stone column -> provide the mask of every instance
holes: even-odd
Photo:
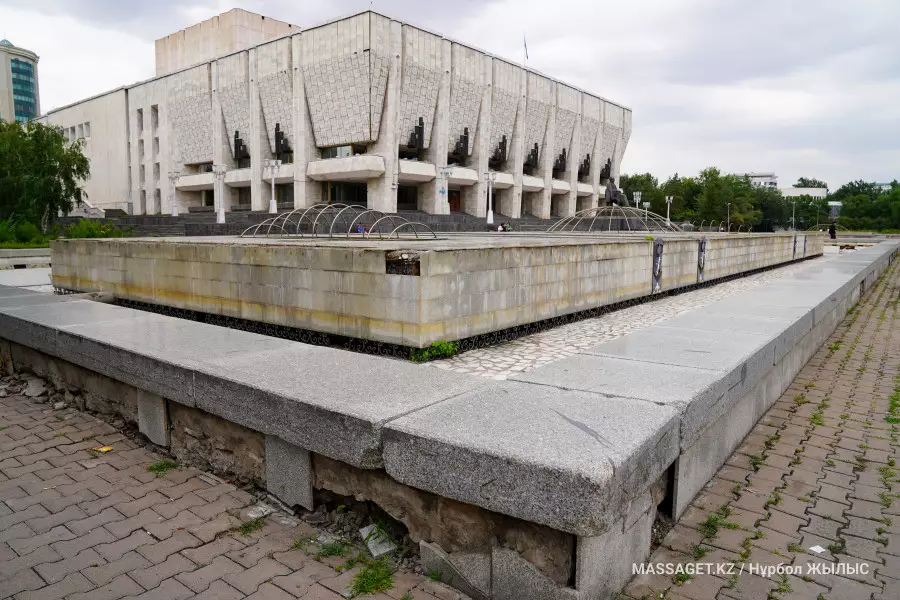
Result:
[[[557,103],[556,98],[555,82],[554,85],[554,101],[551,105],[545,130],[544,139],[540,149],[539,168],[540,172],[538,176],[543,178],[544,184],[544,189],[536,194],[539,199],[535,208],[535,216],[546,220],[551,216],[552,184],[553,167],[556,156],[555,140]]]
[[[368,208],[394,214],[397,210],[397,193],[399,162],[397,128],[399,117],[401,86],[402,40],[402,24],[397,21],[390,21],[390,65],[383,113],[376,143],[372,146],[372,153],[383,157],[385,169],[383,176],[368,181],[367,200]]]
[[[233,169],[233,159],[226,132],[219,93],[219,73],[218,63],[214,61],[211,65],[211,75],[212,89],[211,93],[212,103],[211,117],[212,121],[212,142],[213,164],[225,165],[228,170]],[[221,201],[225,212],[230,212],[233,199],[229,186],[223,182],[213,189],[216,207]]]
[[[425,155],[425,160],[435,165],[436,176],[434,180],[425,183],[419,187],[419,208],[431,214],[449,214],[449,188],[441,176],[441,168],[447,165],[447,159],[449,139],[450,119],[451,69],[452,58],[451,53],[452,43],[448,40],[442,38],[440,47],[441,55],[441,81],[430,143]],[[444,193],[440,193],[443,187]]]
[[[470,162],[471,166],[477,173],[478,178],[475,185],[464,187],[461,191],[461,205],[464,211],[477,216],[485,216],[487,200],[487,185],[485,181],[485,174],[489,168],[489,158],[494,149],[490,145],[491,139],[493,96],[493,58],[484,55],[481,59],[483,62],[481,79],[478,83],[482,86],[482,96],[475,134],[472,140],[472,154]],[[495,205],[494,209],[495,213],[499,212],[497,206],[497,197],[495,193],[494,200]],[[471,206],[473,210],[468,210],[466,206]]]
[[[593,189],[592,200],[592,206],[599,206],[604,203],[605,189],[601,192],[600,185],[600,171],[603,166],[599,156],[600,151],[602,147],[603,131],[603,126],[605,118],[605,107],[606,103],[601,101],[600,106],[598,126],[591,157],[591,184]]]
[[[581,127],[583,107],[581,94],[579,93],[577,113],[574,126],[572,132],[571,139],[568,144],[567,153],[567,169],[565,177],[570,186],[570,191],[566,194],[565,199],[560,205],[559,217],[567,217],[573,215],[577,209],[577,195],[579,158],[581,154],[581,137],[582,131]]]
[[[520,218],[523,214],[523,202],[522,179],[523,175],[525,150],[524,145],[527,87],[527,73],[523,68],[519,99],[514,123],[512,139],[510,143],[511,147],[507,161],[507,171],[513,174],[514,184],[511,190],[505,190],[502,205],[501,212],[511,218]]]
[[[301,33],[292,37],[291,41],[292,55],[292,107],[293,133],[295,139],[289,140],[294,152],[294,208],[303,208],[311,206],[321,201],[322,184],[307,177],[307,166],[309,162],[318,160],[318,151],[316,145],[306,97],[304,76],[301,66],[302,51],[301,46]]]
[[[255,211],[266,210],[268,206],[271,187],[263,182],[263,172],[266,159],[272,156],[269,148],[268,139],[263,119],[258,80],[258,52],[256,48],[251,48],[248,52],[248,85],[250,97],[249,105],[250,115],[250,132],[248,132],[248,148],[251,158],[251,209]]]

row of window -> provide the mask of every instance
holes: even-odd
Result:
[[[20,101],[25,104],[29,104],[33,105],[35,104],[35,100],[34,96],[29,96],[13,93],[13,100]]]
[[[157,132],[159,121],[159,116],[158,105],[151,105],[150,110],[150,114],[151,128],[153,132]],[[136,114],[136,123],[139,135],[144,131],[144,113],[143,109],[137,109]]]
[[[10,67],[13,74],[33,75],[34,71],[33,65],[27,62],[14,58],[11,61]]]
[[[73,142],[78,139],[82,138],[89,139],[91,138],[91,123],[88,121],[65,129],[64,134],[69,142]]]
[[[27,82],[33,84],[34,80],[35,81],[32,75],[23,74],[14,72],[12,74],[12,79],[14,82],[18,81],[22,81]]]

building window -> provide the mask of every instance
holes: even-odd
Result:
[[[153,138],[152,149],[152,155],[155,160],[159,153],[159,137],[155,137]]]
[[[321,148],[321,155],[322,159],[339,158],[347,157],[360,154],[365,154],[367,148],[363,145],[348,145],[325,148]]]
[[[137,131],[140,135],[143,131],[143,109],[137,109],[136,116]]]
[[[139,162],[143,162],[144,160],[145,153],[144,140],[140,139],[138,142]]]
[[[143,187],[145,183],[146,178],[145,175],[145,165],[141,165],[140,168],[140,172],[139,183],[141,187]]]
[[[161,191],[157,188],[154,192],[154,213],[162,213],[161,198]]]
[[[140,194],[140,206],[141,212],[146,212],[146,191],[141,189]]]
[[[84,129],[83,124],[78,124],[76,127],[76,137],[79,138],[83,138],[84,136]]]
[[[92,138],[91,137],[91,123],[89,122],[85,122],[84,125],[84,137],[88,139]]]
[[[153,164],[153,172],[154,182],[158,182],[160,178],[160,165],[158,162]]]
[[[151,105],[151,127],[153,132],[156,132],[158,128],[158,123],[159,119],[158,114],[158,105]]]
[[[10,60],[11,86],[13,94],[13,105],[15,120],[20,121],[26,121],[37,117],[37,97],[34,80],[34,68],[32,64],[16,58]]]

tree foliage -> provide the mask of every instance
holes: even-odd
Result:
[[[800,177],[793,187],[798,188],[823,188],[827,189],[828,185],[823,181],[813,178]]]
[[[764,186],[754,186],[747,177],[722,173],[718,168],[703,169],[696,177],[683,177],[676,174],[662,183],[650,173],[621,176],[622,189],[632,201],[637,190],[642,194],[642,202],[649,201],[653,212],[664,215],[666,210],[665,197],[672,196],[671,216],[673,220],[714,227],[731,225],[732,229],[760,231],[769,231],[792,227],[791,219],[795,217],[797,229],[806,229],[819,223],[823,225],[828,222],[829,209],[826,200],[816,200],[808,196],[785,198],[779,190]],[[800,182],[811,184],[815,187],[825,187],[820,181],[802,178]]]
[[[83,140],[68,142],[61,128],[32,121],[26,123],[0,121],[0,220],[32,223],[46,233],[52,221],[60,211],[65,214],[71,211],[77,203],[86,197],[82,185],[89,175],[89,161],[83,154]]]

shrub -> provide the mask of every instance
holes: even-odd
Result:
[[[76,223],[65,228],[64,233],[65,237],[70,238],[113,238],[128,237],[133,235],[133,229],[129,227],[127,228],[121,228],[113,224],[94,219],[81,219]]]
[[[26,221],[15,221],[9,219],[0,222],[0,247],[5,248],[22,248],[45,247],[49,246],[49,241],[56,236],[52,233],[49,235],[44,235],[37,226],[30,222]]]
[[[427,348],[421,349],[411,349],[410,358],[413,362],[425,362],[441,358],[453,356],[459,353],[460,347],[458,342],[437,341]]]

